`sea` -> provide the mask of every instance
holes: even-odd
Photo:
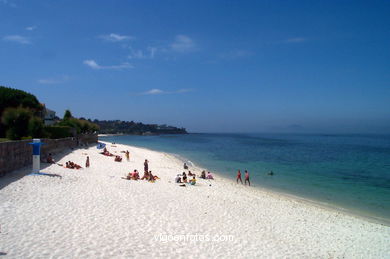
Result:
[[[321,205],[328,206],[390,225],[390,135],[329,135],[299,134],[186,134],[179,135],[139,136],[129,135],[100,137],[104,141],[126,144],[171,153],[181,158],[183,162],[190,161],[196,165],[235,181],[237,170],[248,170],[251,177],[251,188],[264,188],[274,191],[298,197]],[[272,171],[273,175],[268,174]]]

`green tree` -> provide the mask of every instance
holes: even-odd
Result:
[[[66,110],[64,114],[63,120],[68,120],[74,117],[72,115],[70,111],[70,110]]]
[[[39,102],[35,96],[31,94],[24,91],[7,87],[0,86],[0,118],[3,116],[4,111],[8,108],[15,108],[20,107],[29,108],[32,113],[36,116],[42,116],[43,106]],[[2,123],[3,119],[0,119],[0,138],[1,137],[5,136],[7,130],[7,126]]]
[[[39,138],[44,137],[44,124],[42,119],[34,116],[35,117],[31,117],[28,124],[28,128],[29,136],[33,137],[34,138]]]
[[[6,137],[13,140],[17,140],[22,138],[23,137],[29,136],[29,122],[32,117],[32,113],[29,109],[21,107],[17,107],[19,108],[8,108],[3,112],[2,119],[2,123],[5,125],[6,129]]]

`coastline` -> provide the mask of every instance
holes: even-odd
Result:
[[[306,204],[310,206],[314,206],[331,211],[345,214],[349,216],[358,218],[369,222],[386,226],[390,228],[390,219],[375,217],[377,216],[370,216],[363,212],[360,212],[329,203],[307,197],[300,196],[286,192],[281,191],[263,186],[257,184],[251,186],[250,191],[259,191],[259,195],[261,195],[261,192],[265,192],[270,195],[274,195],[281,196],[287,199],[291,199],[294,201],[298,201]],[[149,148],[136,146],[131,146],[141,149],[152,152],[159,152],[170,155],[179,160],[182,164],[185,162],[190,161],[194,163],[190,158],[175,153],[165,152],[154,150]],[[213,174],[217,175],[218,179],[222,179],[228,183],[234,186],[241,187],[234,181],[235,174],[233,173],[231,179],[224,174],[212,171]],[[205,167],[200,165],[198,166],[194,165],[198,172],[204,171],[211,171]],[[101,134],[103,135],[98,137],[115,136],[123,136],[123,134],[117,134],[109,135]],[[107,144],[111,144],[110,142],[104,140],[98,140]]]
[[[0,208],[1,236],[0,251],[11,257],[57,256],[74,257],[112,257],[123,258],[131,256],[141,257],[187,256],[204,258],[209,257],[279,257],[300,258],[305,257],[384,258],[390,255],[387,248],[390,237],[390,228],[339,212],[316,206],[272,192],[239,186],[234,182],[217,174],[215,181],[199,179],[195,186],[180,187],[173,182],[176,174],[182,172],[182,161],[170,154],[127,145],[106,143],[109,151],[120,156],[123,150],[130,150],[130,162],[115,163],[112,157],[101,156],[95,146],[73,151],[63,157],[59,155],[53,157],[61,163],[70,160],[82,165],[87,155],[91,157],[91,167],[87,169],[73,170],[54,165],[44,165],[42,172],[60,177],[26,175],[15,181],[11,181],[0,190]],[[141,170],[146,157],[150,162],[150,169],[161,178],[154,183],[143,181],[128,181],[120,178],[134,169]],[[190,240],[166,241],[156,240],[156,235],[184,235],[233,236],[233,241],[207,242]],[[195,167],[191,170],[198,174],[202,168]],[[25,174],[28,168],[13,173]],[[8,182],[12,174],[0,180]]]

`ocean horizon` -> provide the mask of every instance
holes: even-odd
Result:
[[[111,136],[100,137],[105,141],[136,146],[169,153],[179,156],[184,162],[191,161],[197,166],[205,168],[235,181],[237,170],[248,170],[251,175],[251,182],[253,187],[260,187],[295,196],[327,206],[344,210],[353,214],[373,219],[388,224],[390,220],[390,135],[378,134],[315,134],[281,133],[275,134],[263,133],[191,133],[182,135],[137,136],[133,135]],[[267,175],[271,170],[275,175]]]

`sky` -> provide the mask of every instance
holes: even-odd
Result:
[[[34,94],[41,102],[61,116],[69,108],[74,116],[95,119],[114,119],[172,125],[185,128],[191,132],[286,132],[309,133],[390,133],[390,1],[378,1],[232,1],[228,0],[168,1],[73,1],[67,0],[43,1],[0,0],[0,85],[21,89]]]

